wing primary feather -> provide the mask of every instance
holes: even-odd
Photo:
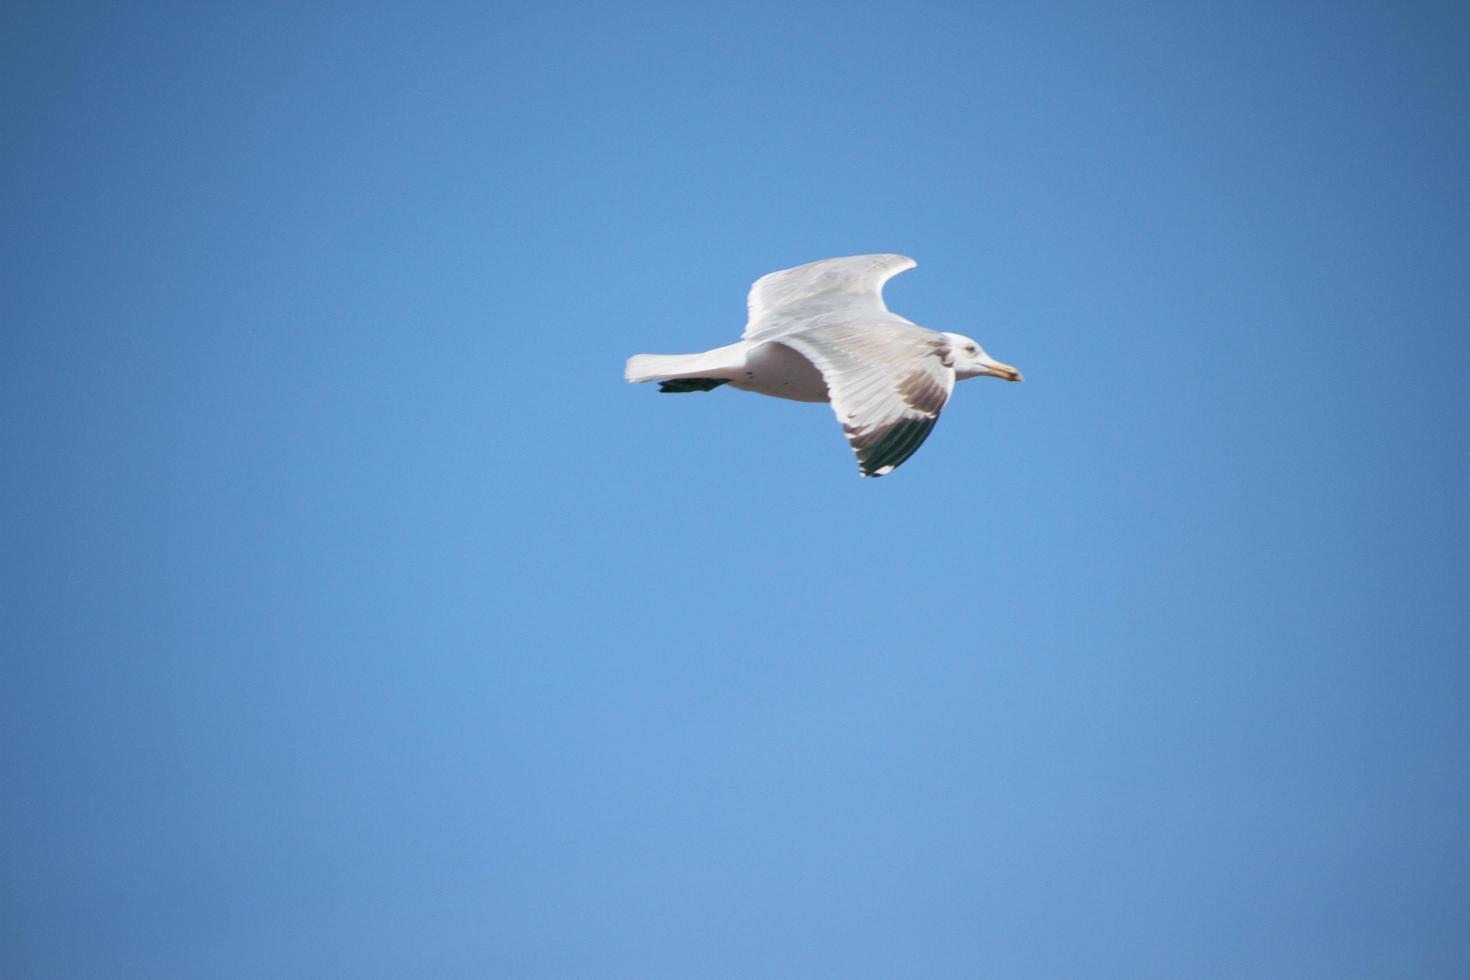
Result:
[[[858,449],[860,468],[865,476],[879,476],[899,466],[915,453],[927,438],[936,421],[936,417],[921,417],[902,420],[890,427],[874,444]]]

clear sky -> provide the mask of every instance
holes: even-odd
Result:
[[[0,975],[22,978],[667,978],[1445,977],[1470,975],[1470,261],[1470,19],[1463,4],[102,4],[8,3],[0,13],[0,450],[3,454]],[[923,450],[889,478],[863,481],[830,410],[730,391],[670,396],[621,380],[629,353],[697,351],[737,339],[747,285],[760,274],[826,256],[901,251],[920,263],[888,285],[889,305],[920,324],[972,334],[1028,380],[964,382]]]

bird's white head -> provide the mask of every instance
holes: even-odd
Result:
[[[949,343],[953,360],[953,365],[957,380],[981,376],[991,376],[1017,382],[1023,380],[1021,372],[1014,367],[998,361],[988,355],[978,342],[966,336],[954,333],[945,332],[944,336]]]

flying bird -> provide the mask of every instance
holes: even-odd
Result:
[[[977,341],[960,334],[923,328],[889,311],[882,300],[882,286],[897,273],[916,267],[915,260],[898,254],[871,254],[828,259],[764,275],[753,284],[748,296],[748,321],[740,341],[701,353],[676,355],[637,354],[628,359],[624,375],[629,382],[659,381],[662,393],[707,391],[726,384],[734,388],[797,401],[830,403],[850,442],[864,477],[883,477],[909,458],[928,437],[957,380],[986,376],[1021,382],[1021,372],[990,357]]]

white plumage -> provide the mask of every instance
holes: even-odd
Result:
[[[912,259],[896,254],[871,254],[824,260],[762,276],[748,292],[748,322],[739,342],[694,355],[636,355],[628,360],[624,376],[631,382],[661,381],[664,392],[706,391],[721,385],[799,401],[830,402],[853,448],[864,476],[884,476],[914,453],[928,435],[958,380],[985,375],[1020,381],[1019,370],[990,358],[977,342],[965,336],[921,327],[889,311],[882,300],[882,286],[893,276],[917,265]]]

